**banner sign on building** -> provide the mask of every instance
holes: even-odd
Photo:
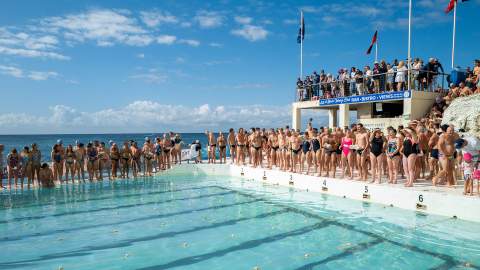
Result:
[[[400,91],[398,92],[389,92],[376,94],[372,94],[357,96],[342,97],[325,99],[319,99],[319,106],[328,105],[348,104],[351,103],[362,103],[379,102],[387,100],[398,100],[412,97],[410,91]]]

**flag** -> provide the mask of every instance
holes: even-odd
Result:
[[[445,10],[445,14],[446,12],[447,14],[454,9],[455,5],[457,1],[458,0],[450,0],[448,5]],[[466,2],[469,0],[462,0],[462,2]]]
[[[297,43],[301,43],[304,39],[305,33],[305,25],[304,21],[303,12],[301,12],[300,26],[297,38]]]
[[[370,54],[374,44],[377,42],[377,37],[378,31],[375,31],[375,32],[372,39],[371,44],[368,49],[366,53],[368,55]]]

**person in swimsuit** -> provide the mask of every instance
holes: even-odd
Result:
[[[345,135],[342,139],[341,141],[342,159],[342,177],[344,178],[346,173],[347,174],[348,174],[351,180],[353,178],[354,156],[354,152],[350,148],[354,143],[354,137],[352,132],[348,127],[346,128],[345,129]]]
[[[279,159],[279,164],[280,170],[285,171],[286,169],[286,164],[285,157],[286,153],[284,152],[288,151],[287,146],[287,144],[285,134],[283,130],[283,128],[280,128],[277,133],[276,135],[278,142],[279,148],[278,152],[279,151],[278,155],[277,155]]]
[[[453,128],[450,126],[444,125],[441,129],[446,131],[440,135],[439,140],[437,146],[439,150],[439,158],[442,169],[438,173],[432,180],[434,185],[444,183],[446,179],[448,187],[452,187],[455,183],[454,172],[454,164],[455,158],[454,156],[456,152],[454,144],[455,140],[455,134]]]
[[[367,180],[368,171],[368,167],[366,161],[367,161],[367,157],[369,145],[369,136],[364,127],[360,122],[357,126],[357,131],[355,135],[355,142],[356,160],[358,172],[358,179],[365,181]]]
[[[237,144],[237,165],[244,164],[242,165],[246,165],[245,159],[245,155],[247,138],[246,136],[243,128],[239,128],[236,138]]]
[[[418,140],[419,140],[418,144],[421,151],[417,157],[417,161],[416,178],[420,178],[420,174],[422,174],[422,178],[425,178],[427,168],[429,151],[429,145],[430,133],[423,123],[420,122],[417,126],[416,131],[418,135]]]
[[[74,149],[75,155],[75,169],[77,176],[78,181],[80,181],[80,176],[83,182],[85,182],[85,163],[86,151],[83,143],[80,143],[78,140],[76,143],[75,151]]]
[[[4,164],[4,157],[3,153],[4,149],[4,145],[2,144],[0,144],[0,188],[4,188],[3,184],[4,174],[5,165]]]
[[[262,138],[261,133],[259,129],[256,130],[255,129],[251,135],[251,155],[253,159],[253,167],[257,167],[258,166],[262,167],[262,157],[261,153],[262,149]]]
[[[386,141],[381,132],[380,129],[376,129],[371,135],[370,142],[370,154],[371,168],[372,178],[371,183],[381,183],[381,178],[383,170],[384,162],[385,155]],[[376,179],[378,175],[378,180]]]
[[[65,166],[66,170],[65,175],[65,180],[67,184],[69,175],[70,174],[72,181],[72,183],[74,183],[75,169],[75,163],[74,165],[75,159],[75,153],[72,145],[68,145],[65,154]]]
[[[324,159],[325,163],[325,170],[326,172],[325,177],[329,177],[330,173],[331,170],[333,174],[333,178],[335,178],[336,165],[336,161],[337,157],[336,153],[340,146],[340,142],[337,142],[336,136],[333,135],[330,130],[327,130],[327,135],[323,137],[323,147],[325,151]]]
[[[137,142],[132,142],[130,147],[131,155],[131,166],[134,179],[138,177],[141,171],[141,151],[138,147]]]
[[[181,164],[181,155],[182,151],[181,151],[183,143],[182,138],[181,140],[180,133],[179,135],[178,133],[174,135],[173,143],[174,143],[173,151],[174,149],[174,160],[175,164]]]
[[[300,137],[298,132],[292,130],[292,134],[290,138],[290,146],[292,159],[292,163],[290,167],[290,172],[297,172],[297,165],[299,162],[300,157],[302,148],[302,141]]]
[[[160,137],[156,137],[155,142],[154,148],[155,156],[156,164],[157,162],[158,171],[163,170],[165,169],[163,161],[163,156],[162,142]]]
[[[32,175],[33,171],[32,164],[32,155],[30,150],[28,146],[25,146],[23,150],[20,155],[22,160],[22,166],[23,172],[22,170],[21,184],[22,190],[23,188],[23,177],[26,176],[27,178],[27,185],[29,189],[33,181]]]
[[[89,142],[87,145],[86,153],[87,157],[87,170],[90,182],[91,181],[93,181],[95,176],[97,180],[98,179],[99,179],[97,172],[98,164],[98,152],[96,148],[93,143]]]
[[[41,166],[41,153],[36,143],[34,143],[31,145],[32,151],[31,149],[32,167],[32,180],[35,180],[36,178],[37,184],[38,186],[39,184],[39,174]]]
[[[311,132],[311,149],[312,161],[314,169],[314,174],[318,176],[321,176],[321,147],[320,140],[321,140],[318,133],[318,129],[314,128],[313,128]]]
[[[279,142],[277,132],[272,128],[270,131],[268,138],[268,142],[270,150],[270,158],[268,166],[271,170],[274,166],[278,168],[279,166]]]
[[[55,187],[55,182],[54,177],[52,171],[49,167],[47,163],[43,163],[40,170],[39,175],[39,182],[43,188],[51,188]]]
[[[145,138],[145,142],[142,148],[142,153],[144,157],[144,167],[145,175],[150,177],[153,176],[153,166],[152,168],[153,161],[155,157],[154,151],[154,147],[149,138]]]
[[[114,180],[117,178],[117,172],[120,166],[120,152],[118,147],[117,144],[112,142],[110,149],[110,158],[112,166],[111,171],[113,181]]]
[[[124,178],[129,178],[129,172],[131,163],[131,159],[132,155],[131,150],[129,146],[129,142],[125,141],[119,153],[120,155],[120,164],[121,178],[126,179]]]
[[[388,183],[396,184],[398,176],[398,171],[400,164],[400,153],[401,137],[393,127],[389,131],[387,139],[387,155],[388,175],[389,179]]]
[[[439,137],[442,133],[442,129],[441,131],[440,126],[438,123],[434,124],[432,130],[431,129],[432,135],[430,138],[428,143],[430,151],[429,164],[429,168],[430,172],[428,178],[426,179],[433,179],[437,174],[439,170],[439,166],[438,164],[439,158],[439,154],[438,145]]]
[[[20,157],[16,149],[17,148],[13,148],[7,157],[7,161],[8,181],[8,185],[10,190],[11,188],[11,184],[12,178],[14,181],[14,185],[16,189],[19,175],[21,171]]]
[[[233,128],[230,128],[229,131],[229,135],[228,133],[227,139],[229,147],[230,157],[231,161],[231,164],[233,164],[237,163],[236,146],[236,137],[235,132]]]
[[[307,166],[305,174],[308,175],[311,167],[312,159],[311,147],[311,143],[308,131],[304,133],[304,136],[302,142],[302,152],[300,164],[300,172],[303,172],[305,163],[307,164]]]
[[[52,149],[51,155],[51,159],[53,164],[53,174],[55,181],[62,181],[61,175],[64,173],[59,171],[63,169],[63,155],[61,151],[60,150],[60,146],[59,144],[55,144]]]
[[[208,132],[207,130],[206,135],[207,133],[208,145],[208,163],[216,164],[216,141],[214,133],[212,131]]]
[[[173,146],[172,144],[172,140],[170,140],[170,138],[168,134],[164,134],[163,137],[162,141],[163,157],[164,168],[166,169],[170,169],[171,165],[170,153]]]
[[[406,187],[412,187],[416,177],[415,170],[416,160],[418,152],[418,148],[417,135],[413,129],[409,128],[404,128],[404,137],[403,143],[401,149],[403,164],[404,171],[406,175],[407,181],[405,184]]]
[[[219,151],[219,156],[220,164],[224,163],[225,165],[226,163],[226,151],[227,143],[224,136],[222,132],[219,132],[219,135],[217,139],[217,143]]]

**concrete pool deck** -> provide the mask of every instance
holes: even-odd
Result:
[[[470,221],[480,222],[480,199],[479,195],[469,196],[463,196],[463,185],[458,185],[452,188],[441,186],[434,186],[428,181],[417,182],[414,187],[407,188],[403,186],[404,179],[397,184],[383,183],[379,184],[362,181],[327,177],[322,177],[281,171],[276,169],[256,168],[248,166],[241,166],[226,164],[183,164],[166,173],[172,173],[182,171],[192,171],[196,173],[204,173],[208,175],[221,175],[237,177],[269,184],[283,186],[325,194],[329,194],[346,198],[387,205],[419,212],[457,218]]]

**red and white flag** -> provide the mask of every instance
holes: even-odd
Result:
[[[375,31],[374,36],[373,36],[371,44],[368,49],[366,53],[368,55],[370,54],[374,44],[377,42],[377,37],[378,31]]]

